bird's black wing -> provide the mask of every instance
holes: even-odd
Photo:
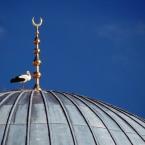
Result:
[[[22,78],[19,78],[18,76],[16,77],[11,79],[10,82],[13,83],[22,82],[26,79]]]

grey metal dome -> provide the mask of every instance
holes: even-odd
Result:
[[[85,97],[73,94],[57,92],[55,91],[43,91],[37,92],[33,90],[20,90],[14,91],[4,92],[0,93],[0,139],[1,145],[145,145],[145,120],[142,119],[118,108],[108,104],[101,102],[97,100],[92,100]]]

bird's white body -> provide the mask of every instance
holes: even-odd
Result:
[[[31,80],[31,75],[29,71],[27,71],[26,74],[20,75],[19,78],[26,79],[22,82],[24,83]]]
[[[24,74],[17,76],[14,78],[12,78],[10,82],[13,83],[18,83],[16,82],[21,83],[25,83],[31,80],[32,77],[31,76],[30,72],[28,71],[27,70],[26,74]]]

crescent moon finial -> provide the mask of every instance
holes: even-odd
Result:
[[[40,22],[39,23],[35,23],[34,18],[33,16],[32,21],[32,23],[34,27],[38,27],[37,28],[41,26],[43,22],[43,20],[40,16]]]

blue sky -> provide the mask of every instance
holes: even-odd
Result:
[[[41,84],[42,88],[56,90],[72,92],[96,98],[120,107],[145,118],[145,7],[145,0],[100,0],[76,0],[71,1],[65,0],[60,1],[58,0],[45,0],[39,1],[35,0],[27,1],[15,0],[11,1],[5,0],[1,0],[0,9],[0,57],[1,67],[0,90],[20,88],[21,86],[16,84],[14,85],[9,83],[10,78],[27,70],[34,71],[32,63],[34,57],[33,52],[34,47],[33,43],[34,35],[34,29],[31,23],[32,18],[34,15],[38,22],[40,15],[44,20],[43,26],[40,28],[41,48],[41,56],[42,64],[41,69],[42,75]],[[25,86],[31,88],[34,84],[33,80]]]

